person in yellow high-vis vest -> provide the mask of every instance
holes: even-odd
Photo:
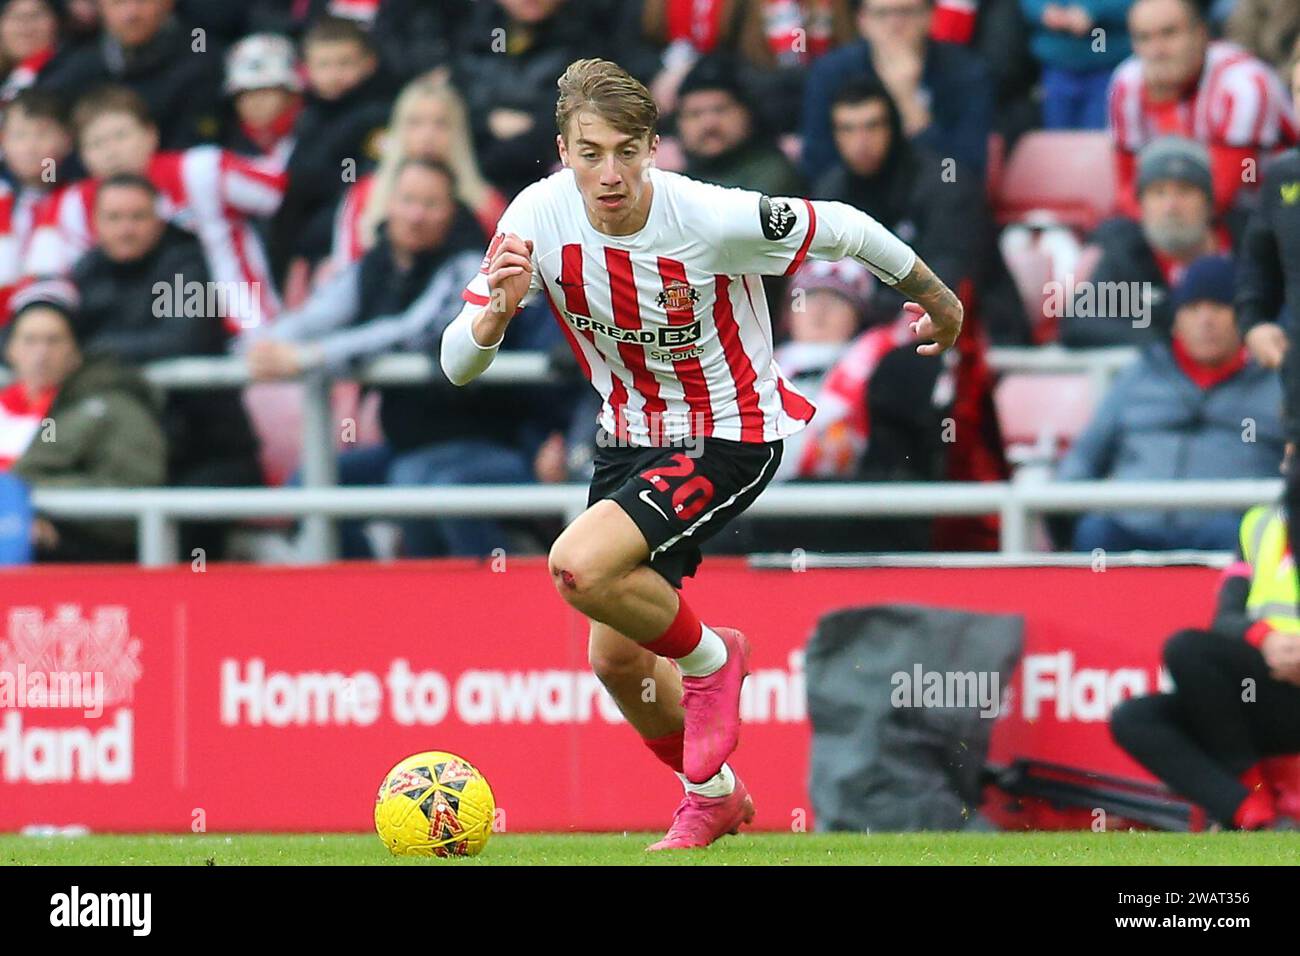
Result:
[[[1278,505],[1253,507],[1241,520],[1239,559],[1223,572],[1215,617],[1209,629],[1187,629],[1174,634],[1164,646],[1163,659],[1176,688],[1171,692],[1125,700],[1112,713],[1111,728],[1115,741],[1142,765],[1225,827],[1240,829],[1263,829],[1281,826],[1274,793],[1266,783],[1259,764],[1266,758],[1300,753],[1300,593],[1284,507]]]

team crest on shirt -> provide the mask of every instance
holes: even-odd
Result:
[[[673,312],[688,311],[693,313],[695,304],[699,301],[700,296],[699,291],[683,281],[674,279],[667,282],[664,288],[656,297],[656,303],[667,311]]]

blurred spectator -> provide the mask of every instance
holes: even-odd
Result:
[[[196,235],[202,243],[211,277],[226,288],[234,308],[228,317],[231,326],[248,326],[272,319],[280,307],[260,238],[249,219],[271,215],[277,208],[284,188],[284,174],[266,165],[234,155],[215,146],[201,146],[178,152],[157,152],[158,134],[141,99],[127,88],[105,87],[80,99],[72,112],[81,159],[92,177],[72,185],[41,206],[26,259],[26,271],[31,274],[65,273],[95,242],[95,224],[90,215],[101,178],[127,172],[148,178],[163,196],[163,217]]]
[[[106,179],[95,193],[93,214],[97,245],[77,262],[71,276],[81,295],[81,315],[86,350],[136,364],[177,357],[224,354],[229,336],[216,289],[211,282],[201,244],[194,236],[165,221],[158,212],[159,192],[147,178],[132,174],[120,174]],[[168,484],[175,486],[222,487],[261,485],[258,446],[238,388],[170,391],[164,409],[164,428],[168,442]],[[225,526],[182,526],[184,553],[201,546],[210,559],[222,557]]]
[[[0,103],[8,103],[21,91],[32,86],[46,70],[56,67],[55,56],[65,56],[67,48],[60,43],[58,9],[53,0],[3,0],[0,4],[0,73],[4,74],[0,86]]]
[[[67,182],[72,139],[65,106],[60,97],[47,91],[30,89],[21,92],[5,110],[3,127],[0,131],[0,153],[4,158],[3,176],[0,180],[0,314],[5,314],[4,303],[23,271],[23,263],[34,231],[38,207],[54,201],[51,197],[60,182]]]
[[[435,159],[446,163],[455,175],[458,200],[472,210],[486,238],[490,239],[507,204],[505,197],[482,177],[475,156],[463,99],[448,82],[432,74],[410,81],[395,102],[377,170],[360,178],[348,189],[335,218],[331,263],[334,269],[342,268],[359,258],[373,244],[377,228],[385,217],[398,167],[408,157]]]
[[[5,357],[14,381],[0,392],[0,415],[4,420],[6,470],[36,488],[121,488],[160,485],[165,479],[166,445],[149,388],[140,375],[108,357],[83,356],[75,288],[64,280],[44,280],[31,283],[13,297],[14,317],[6,328]],[[134,553],[134,522],[88,522],[38,517],[32,529],[38,559],[73,561],[129,560]]]
[[[679,109],[680,83],[700,57],[723,51],[736,54],[740,65],[740,75],[757,111],[775,132],[793,131],[797,124],[798,106],[807,65],[830,50],[856,38],[850,0],[646,0],[639,8],[639,36],[660,51],[650,77],[643,77],[664,116]]]
[[[208,46],[206,35],[196,36],[173,15],[173,0],[99,0],[103,33],[97,43],[88,44],[42,75],[41,82],[69,97],[76,97],[97,86],[109,83],[124,85],[135,91],[146,103],[148,113],[157,128],[160,147],[166,150],[177,150],[212,141],[219,137],[222,72],[220,50]]]
[[[461,291],[478,271],[484,240],[472,213],[455,199],[455,182],[448,167],[433,160],[408,158],[400,165],[385,222],[371,250],[317,289],[300,308],[285,313],[274,325],[255,331],[239,344],[256,380],[292,378],[313,367],[341,372],[360,360],[395,349],[431,353],[437,348],[442,330],[459,310]],[[345,452],[339,460],[339,483],[417,485],[527,482],[533,480],[533,457],[545,434],[534,435],[531,446],[520,435],[529,423],[523,390],[499,387],[458,390],[442,379],[435,360],[435,380],[419,386],[388,386],[380,389],[384,445]],[[402,523],[404,552],[410,556],[484,555],[504,543],[498,523],[478,520],[409,520]],[[344,526],[344,553],[352,557],[366,552],[354,522]]]
[[[903,120],[884,86],[874,79],[862,78],[848,81],[836,95],[831,110],[833,136],[838,162],[813,186],[813,197],[842,201],[863,210],[910,244],[943,281],[969,301],[978,301],[983,324],[991,338],[1002,345],[1027,343],[1030,334],[1022,304],[999,253],[982,179],[903,135]],[[890,287],[877,286],[870,311],[873,322],[893,318],[904,300]]]
[[[1226,39],[1243,47],[1278,70],[1283,71],[1297,49],[1297,42],[1300,38],[1300,6],[1290,0],[1235,0],[1226,23]]]
[[[328,255],[333,212],[347,185],[372,167],[379,156],[379,145],[394,91],[391,77],[381,68],[371,38],[352,21],[326,16],[310,26],[302,43],[308,88],[306,101],[293,131],[294,145],[288,164],[288,187],[272,227],[271,256],[276,275],[282,276],[291,257],[301,256],[314,263]]]
[[[1102,222],[1089,241],[1100,250],[1100,259],[1086,283],[1075,294],[1075,306],[1060,318],[1060,341],[1068,347],[1083,348],[1143,344],[1167,338],[1174,318],[1167,292],[1177,283],[1188,264],[1201,256],[1232,251],[1228,229],[1214,226],[1210,157],[1204,146],[1190,139],[1170,136],[1151,141],[1139,155],[1137,181],[1140,223],[1121,217]],[[1124,315],[1102,309],[1102,289],[1123,291],[1114,301],[1129,304]]]
[[[235,123],[228,133],[224,145],[233,152],[248,156],[264,158],[280,166],[286,165],[294,145],[293,132],[302,108],[302,81],[298,71],[293,44],[286,37],[273,34],[257,34],[244,38],[230,50],[226,60],[225,93],[232,99]]]
[[[682,81],[678,92],[679,102],[677,117],[678,131],[687,162],[684,172],[696,178],[726,186],[748,188],[773,196],[795,196],[804,193],[802,182],[793,165],[775,143],[756,126],[752,103],[737,76],[734,61],[727,54],[712,54],[700,59]]]
[[[1021,8],[1033,29],[1031,48],[1042,67],[1043,125],[1049,129],[1105,129],[1107,121],[1107,91],[1112,69],[1131,53],[1126,17],[1131,0],[1072,0],[1062,3],[1051,0],[1020,0]]]
[[[982,59],[993,87],[993,110],[992,131],[1002,137],[1002,146],[1009,153],[1019,135],[1041,126],[1040,66],[1031,49],[1033,27],[1022,13],[1019,0],[980,0],[972,5],[964,0],[936,0],[931,39],[965,44]],[[968,42],[939,29],[946,15],[954,12],[958,15],[973,16],[973,34]]]
[[[572,61],[602,53],[607,38],[594,34],[583,20],[584,7],[575,0],[488,0],[474,5],[454,59],[453,82],[466,100],[479,163],[487,179],[509,197],[548,172],[557,163],[555,121],[556,81]]]
[[[814,183],[836,160],[830,113],[835,94],[849,79],[872,76],[885,86],[901,115],[903,134],[940,156],[955,158],[959,164],[982,176],[987,160],[988,140],[993,121],[993,86],[980,57],[958,46],[927,40],[933,11],[931,0],[864,0],[857,17],[861,40],[826,54],[809,67],[803,106],[803,172]]]
[[[1232,306],[1233,266],[1227,257],[1207,256],[1189,265],[1174,292],[1174,320],[1172,340],[1145,346],[1136,363],[1118,376],[1090,424],[1060,465],[1060,480],[1154,481],[1194,479],[1263,478],[1275,475],[1284,450],[1280,414],[1282,396],[1277,374],[1249,361],[1236,328]],[[1075,551],[1114,550],[1233,549],[1241,513],[1200,511],[1101,512],[1082,516],[1073,532]]]
[[[1109,125],[1116,152],[1120,212],[1135,218],[1139,213],[1136,196],[1137,156],[1141,148],[1157,136],[1175,134],[1198,140],[1209,149],[1217,214],[1226,213],[1245,184],[1257,182],[1257,175],[1244,175],[1271,150],[1295,142],[1296,123],[1291,104],[1276,74],[1264,63],[1229,42],[1211,40],[1200,10],[1192,0],[1136,0],[1129,12],[1129,31],[1135,53],[1114,70],[1109,95]]]

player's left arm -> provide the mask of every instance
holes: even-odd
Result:
[[[843,202],[763,196],[750,190],[718,190],[716,207],[723,232],[719,246],[725,253],[730,274],[792,275],[806,258],[834,260],[853,257],[867,267],[873,274],[911,300],[904,306],[912,318],[911,329],[924,342],[916,349],[922,355],[938,355],[954,345],[962,327],[963,309],[959,298],[917,255],[913,249],[869,215]]]

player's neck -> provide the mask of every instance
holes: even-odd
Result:
[[[653,198],[653,182],[646,181],[646,188],[642,191],[637,203],[617,215],[601,215],[600,210],[594,210],[589,207],[585,209],[589,222],[600,233],[611,236],[625,236],[632,235],[643,229],[648,220]]]

